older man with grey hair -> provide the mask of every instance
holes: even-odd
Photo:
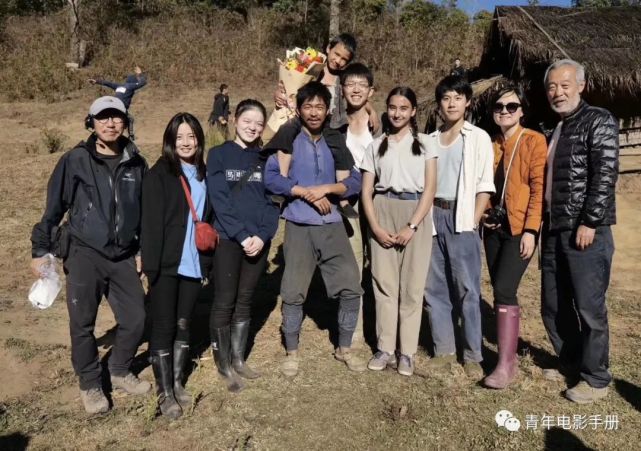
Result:
[[[616,223],[615,202],[615,185],[618,174],[618,122],[608,110],[588,105],[581,97],[585,84],[585,71],[582,65],[573,60],[565,59],[556,62],[547,69],[544,82],[550,106],[561,118],[549,143],[545,198],[546,212],[542,233],[542,314],[545,327],[559,360],[559,368],[545,370],[546,377],[550,379],[566,376],[574,386],[564,392],[567,399],[579,403],[590,403],[606,396],[612,377],[609,371],[609,334],[606,298],[614,246],[610,226]]]

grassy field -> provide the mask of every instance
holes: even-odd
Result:
[[[56,129],[66,136],[67,147],[86,136],[81,126],[86,109],[96,91],[87,89],[53,105],[35,102],[0,104],[0,139],[4,144],[0,180],[0,307],[0,450],[23,449],[93,449],[97,450],[164,449],[427,449],[431,450],[636,449],[641,437],[641,373],[640,358],[641,284],[637,232],[641,223],[637,210],[641,196],[641,180],[638,175],[624,175],[618,187],[619,224],[615,228],[616,250],[612,285],[608,295],[611,331],[611,368],[615,378],[607,399],[595,405],[577,406],[561,397],[565,384],[544,381],[541,369],[554,362],[540,316],[539,286],[540,274],[533,261],[519,290],[523,313],[520,350],[521,377],[506,391],[488,391],[466,377],[459,365],[449,375],[438,377],[424,371],[430,349],[428,323],[425,319],[415,377],[405,378],[391,371],[351,373],[332,357],[336,303],[326,299],[318,280],[311,289],[301,340],[301,374],[292,380],[281,376],[277,367],[284,354],[279,331],[280,315],[278,288],[282,271],[282,227],[272,249],[268,274],[261,282],[256,298],[255,337],[249,362],[263,374],[259,380],[248,382],[245,390],[236,396],[228,393],[216,375],[207,347],[206,321],[212,292],[204,292],[194,314],[194,366],[186,387],[195,394],[196,404],[178,421],[171,423],[155,414],[155,396],[127,397],[112,393],[113,409],[105,416],[87,417],[82,410],[75,377],[71,368],[66,307],[62,295],[49,310],[35,311],[25,298],[32,278],[28,270],[31,228],[41,215],[47,178],[60,154],[47,154],[39,134],[43,128]],[[204,89],[189,91],[154,91],[152,87],[140,92],[133,105],[140,146],[151,163],[157,158],[163,127],[175,111],[187,110],[206,120],[213,92]],[[494,324],[489,286],[483,282],[484,357],[487,371],[496,361]],[[96,329],[101,355],[108,357],[114,323],[109,307],[103,302]],[[514,432],[496,426],[494,414],[505,408],[521,421],[521,430]],[[618,429],[608,430],[605,424],[592,423],[574,428],[574,415],[584,415],[586,420],[616,416]],[[152,380],[145,343],[141,344],[135,366],[143,379]],[[366,296],[366,334],[371,344],[372,299]],[[537,416],[537,429],[526,427],[526,416]],[[366,359],[372,354],[369,346],[363,343],[360,351]],[[569,430],[562,427],[565,416],[571,419]],[[240,100],[240,94],[232,92],[233,100]]]

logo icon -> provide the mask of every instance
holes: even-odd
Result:
[[[521,426],[521,422],[516,418],[513,415],[510,411],[506,410],[500,410],[495,416],[495,420],[499,428],[504,427],[511,432],[515,432],[519,430]]]

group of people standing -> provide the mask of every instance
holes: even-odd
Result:
[[[455,331],[460,319],[462,332],[460,355],[466,375],[490,388],[504,389],[517,377],[519,321],[517,288],[540,239],[542,243],[542,310],[544,324],[559,360],[558,368],[546,369],[546,378],[569,377],[576,384],[565,393],[574,402],[590,402],[605,396],[611,377],[608,368],[608,326],[605,299],[613,250],[610,225],[615,223],[614,192],[618,169],[618,125],[610,113],[580,100],[586,77],[581,65],[568,59],[555,62],[544,75],[550,107],[562,117],[548,145],[544,136],[521,125],[528,105],[521,89],[510,85],[497,93],[491,109],[498,131],[495,137],[464,120],[473,95],[469,82],[453,74],[438,82],[435,93],[443,125],[429,136],[418,132],[416,95],[411,88],[398,86],[388,94],[382,122],[372,106],[373,74],[364,64],[354,63],[356,40],[345,33],[330,41],[325,72],[299,90],[295,99],[283,99],[279,88],[276,105],[294,101],[298,117],[282,126],[265,146],[260,140],[266,119],[265,107],[257,100],[241,100],[234,114],[235,138],[209,150],[205,163],[205,136],[197,119],[187,112],[173,116],[164,133],[161,157],[150,170],[132,142],[122,135],[128,121],[122,101],[102,96],[91,105],[86,124],[92,135],[61,158],[50,179],[45,213],[32,232],[32,269],[38,274],[44,255],[54,250],[64,259],[74,368],[80,380],[81,398],[88,413],[105,412],[109,407],[100,382],[100,367],[93,331],[98,305],[105,294],[119,324],[109,367],[112,385],[133,394],[146,393],[151,387],[128,370],[144,330],[144,296],[138,275],[148,276],[152,326],[149,346],[161,413],[174,420],[192,400],[184,385],[189,351],[189,325],[193,306],[203,285],[213,281],[214,295],[210,319],[211,346],[217,370],[231,392],[241,391],[246,380],[260,375],[245,362],[254,290],[265,269],[271,241],[277,231],[279,214],[285,221],[284,251],[285,265],[281,286],[282,328],[286,353],[279,370],[293,378],[300,370],[299,344],[304,302],[315,270],[319,268],[329,297],[338,299],[338,344],[334,357],[353,371],[395,369],[403,376],[413,375],[423,308],[427,311],[435,355],[426,363],[429,373],[448,371],[458,362]],[[496,368],[483,379],[480,293],[482,244],[494,292],[499,358]],[[363,262],[370,265],[376,312],[376,353],[365,363],[353,345],[354,334],[362,329]],[[195,243],[200,221],[213,225],[220,237],[215,249],[201,250]],[[280,210],[273,195],[284,198]],[[58,228],[66,212],[69,219]]]

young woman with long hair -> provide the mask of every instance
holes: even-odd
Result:
[[[414,364],[413,359],[417,349],[422,312],[423,294],[428,269],[432,235],[431,219],[428,214],[432,206],[436,185],[436,154],[428,150],[424,142],[426,136],[417,132],[416,115],[417,102],[415,93],[408,87],[396,87],[389,94],[386,101],[387,109],[387,122],[384,135],[374,140],[367,149],[361,167],[363,172],[362,185],[362,206],[370,226],[371,263],[376,309],[377,351],[367,366],[372,370],[383,370],[387,365],[396,366],[397,334],[400,346],[397,365],[399,374],[409,376],[413,374]]]
[[[153,370],[157,386],[161,413],[174,420],[182,414],[182,407],[186,407],[191,401],[191,396],[183,387],[184,368],[189,356],[189,324],[192,311],[202,285],[207,281],[212,256],[198,250],[195,241],[195,228],[186,194],[191,198],[199,219],[206,222],[212,222],[212,210],[207,200],[205,181],[205,166],[203,157],[204,133],[198,120],[190,113],[178,113],[169,122],[163,136],[162,155],[146,175],[143,182],[141,239],[143,270],[149,280],[150,310],[152,321],[150,344]]]

